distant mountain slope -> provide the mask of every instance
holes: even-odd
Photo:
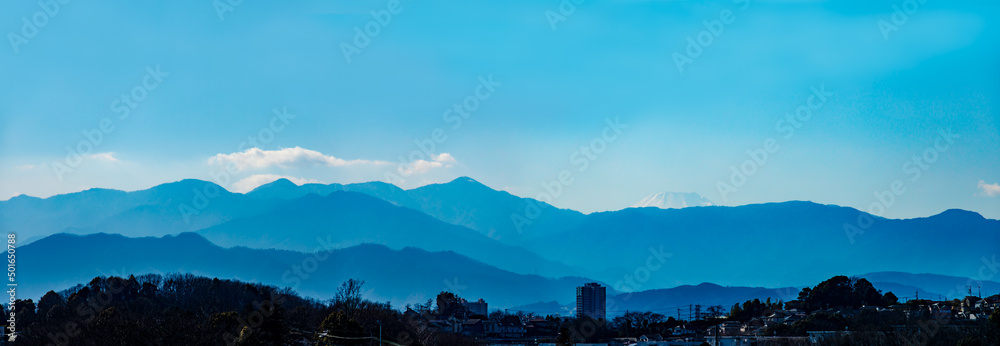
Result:
[[[383,244],[395,249],[416,247],[430,251],[452,251],[490,264],[502,269],[524,274],[538,274],[553,277],[571,275],[576,271],[558,262],[546,260],[534,253],[519,247],[507,245],[466,228],[446,223],[415,210],[394,205],[372,196],[354,192],[336,191],[326,196],[310,195],[289,201],[281,206],[259,214],[238,219],[198,231],[209,240],[224,247],[241,246],[256,248],[275,248],[302,251],[311,251],[320,245],[319,240],[341,247],[368,243]]]
[[[667,287],[685,283],[707,281],[730,285],[770,286],[775,285],[805,285],[821,281],[840,273],[875,272],[879,271],[932,272],[956,276],[974,277],[983,265],[981,257],[997,253],[1000,242],[1000,221],[986,219],[976,213],[952,210],[927,218],[901,220],[885,219],[850,208],[803,202],[785,202],[731,207],[707,207],[676,209],[636,208],[587,215],[578,227],[526,244],[527,248],[551,259],[598,272],[597,278],[610,282],[620,281],[627,276],[635,276],[646,267],[653,268],[646,287]],[[661,268],[658,260],[647,264],[652,253],[660,251],[671,254]]]
[[[648,196],[632,205],[633,208],[654,207],[664,209],[675,209],[698,206],[710,206],[714,205],[711,201],[696,193],[686,193],[660,192]]]
[[[324,196],[335,191],[343,191],[344,184],[323,184],[309,183],[300,186],[283,177],[272,182],[259,186],[246,194],[247,196],[262,199],[276,198],[281,199],[295,199],[310,194],[316,194]]]
[[[172,234],[200,229],[242,216],[255,214],[276,205],[281,201],[264,201],[232,193],[213,183],[199,180],[188,179],[181,181],[159,185],[149,189],[131,192],[105,189],[94,189],[42,199],[22,195],[0,203],[0,228],[16,233],[25,242],[60,232],[91,233],[97,231],[126,234],[136,236]]]
[[[890,282],[872,282],[873,287],[883,292],[893,292],[901,303],[919,297],[919,299],[929,299],[933,300],[948,299],[945,295],[925,290],[919,287]]]
[[[95,276],[177,272],[257,282],[283,287],[290,287],[305,295],[320,299],[332,298],[338,285],[350,277],[365,280],[366,297],[378,301],[391,301],[396,307],[408,303],[424,302],[442,291],[451,291],[470,298],[484,298],[492,308],[503,308],[539,300],[565,300],[574,297],[575,287],[589,280],[581,278],[548,279],[540,276],[514,274],[451,252],[432,252],[411,248],[392,250],[383,246],[366,244],[314,255],[300,252],[241,248],[222,248],[193,233],[157,238],[129,238],[118,235],[98,234],[83,236],[63,234],[54,235],[19,248],[18,276],[20,297],[37,299],[48,290],[61,290],[77,284],[85,284]]]
[[[928,299],[938,299],[938,295],[951,299],[964,297],[970,294],[969,290],[971,289],[971,295],[975,296],[982,292],[983,297],[1000,294],[1000,282],[934,274],[916,274],[900,272],[877,272],[859,275],[859,276],[867,279],[878,287],[878,283],[891,283],[919,288],[929,295],[920,297]],[[912,290],[896,292],[897,296],[916,297]],[[983,273],[992,273],[994,278],[1000,278],[1000,274],[993,273],[990,268],[984,267]],[[993,257],[987,256],[986,261],[992,261]]]
[[[21,242],[58,232],[85,234],[99,232],[157,236],[206,229],[204,234],[224,244],[241,244],[264,248],[311,249],[319,236],[331,236],[343,246],[368,242],[383,243],[395,249],[416,246],[432,250],[451,250],[514,272],[552,276],[581,275],[615,284],[650,272],[642,288],[671,287],[694,282],[713,282],[725,285],[754,286],[793,286],[813,284],[838,274],[892,271],[919,273],[928,272],[960,277],[978,277],[985,256],[996,255],[1000,241],[1000,220],[991,220],[969,211],[951,210],[925,218],[899,220],[879,218],[851,208],[796,201],[728,207],[714,206],[678,209],[634,208],[586,215],[543,205],[532,209],[539,202],[497,191],[466,177],[444,184],[434,184],[410,190],[379,182],[346,185],[296,184],[280,180],[262,186],[246,195],[229,193],[210,182],[186,180],[131,193],[97,189],[43,199],[20,196],[0,203],[0,227],[19,234]],[[340,202],[321,198],[348,191],[361,192],[349,198],[339,195]],[[361,194],[376,197],[363,200]],[[205,193],[218,195],[207,199]]]
[[[397,205],[417,210],[449,223],[467,227],[508,244],[518,245],[533,241],[539,236],[571,228],[578,224],[584,215],[576,211],[560,209],[533,199],[517,197],[506,192],[494,190],[468,177],[461,177],[447,183],[427,185],[410,190],[404,190],[393,185],[381,182],[372,182],[346,185],[336,184],[325,185],[309,184],[298,186],[284,178],[261,186],[246,194],[256,198],[297,198],[313,192],[322,195],[341,190],[364,193],[390,202]],[[540,212],[535,215],[535,205]]]
[[[701,310],[704,314],[710,306],[722,306],[723,312],[728,312],[732,305],[750,300],[757,299],[764,301],[769,298],[773,301],[787,301],[795,299],[801,288],[795,287],[778,288],[742,287],[725,287],[709,283],[704,283],[697,285],[684,285],[672,288],[648,290],[638,292],[613,295],[609,294],[607,304],[607,315],[612,316],[622,315],[626,311],[649,311],[676,317],[679,309],[681,310],[681,318],[687,319],[694,305],[701,305]],[[511,309],[521,311],[548,314],[559,312],[568,313],[576,306],[573,300],[563,300],[562,303],[555,301],[536,303],[519,306]]]
[[[620,315],[627,311],[650,311],[676,317],[679,308],[682,318],[688,318],[690,308],[701,304],[703,313],[712,305],[721,305],[724,312],[728,312],[732,305],[755,299],[787,302],[796,299],[802,287],[767,288],[757,287],[726,287],[710,283],[703,283],[698,285],[684,285],[672,288],[647,290],[638,292],[609,295],[608,306],[608,315]],[[893,292],[901,302],[915,297],[917,291],[921,299],[939,299],[939,294],[926,289],[940,286],[943,282],[925,281],[921,279],[936,279],[948,282],[962,278],[928,274],[913,274],[893,272],[867,274],[859,276],[865,278],[900,279],[900,282],[873,282],[874,287],[883,292]],[[512,308],[513,310],[546,314],[559,312],[568,313],[575,307],[575,303],[571,300],[532,303]],[[919,288],[913,284],[922,284]],[[911,280],[916,277],[921,280]]]

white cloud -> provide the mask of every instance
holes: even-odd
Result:
[[[404,176],[411,176],[409,175],[424,173],[432,169],[446,167],[451,167],[456,161],[454,157],[448,153],[442,153],[432,157],[432,161],[422,160],[416,160],[407,165],[400,166],[397,170]]]
[[[116,162],[120,161],[118,159],[114,157],[115,152],[106,152],[102,153],[98,153],[87,155],[87,158],[91,159],[95,159],[108,162]]]
[[[456,161],[453,156],[448,153],[441,153],[434,158],[435,161],[447,164],[456,162]]]
[[[287,179],[298,185],[310,183],[321,183],[319,180],[300,178],[282,175],[270,174],[256,174],[240,180],[232,184],[231,189],[234,192],[245,193],[250,191],[257,187],[274,181],[283,178]]]
[[[984,180],[980,180],[978,184],[978,188],[982,191],[978,194],[981,196],[987,197],[993,197],[1000,196],[1000,184],[996,183],[990,184],[986,184]]]
[[[275,166],[284,168],[322,165],[336,167],[343,167],[361,165],[387,165],[391,163],[385,161],[356,159],[352,160],[346,160],[323,154],[319,152],[298,147],[275,150],[262,150],[258,148],[250,148],[245,151],[229,154],[218,154],[208,159],[208,163],[221,165],[232,164],[239,170],[266,168]]]

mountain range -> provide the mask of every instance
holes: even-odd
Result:
[[[176,245],[146,268],[124,255],[91,265],[95,268],[126,264],[133,270],[218,270],[191,262],[199,247],[214,253],[261,251],[282,261],[261,263],[262,268],[284,267],[323,247],[369,254],[379,249],[385,257],[356,255],[373,263],[361,267],[375,272],[395,265],[389,259],[407,262],[406,255],[455,256],[509,274],[556,281],[564,277],[602,282],[620,293],[645,292],[706,282],[733,287],[798,287],[815,284],[832,276],[887,272],[869,280],[885,287],[925,294],[947,294],[961,283],[950,281],[944,286],[931,284],[940,278],[924,276],[905,277],[905,273],[934,273],[943,277],[976,278],[989,282],[997,273],[996,255],[1000,241],[1000,222],[969,211],[951,210],[921,219],[886,219],[851,208],[800,201],[734,206],[708,206],[681,208],[642,207],[588,214],[559,208],[534,200],[495,190],[464,176],[449,182],[405,190],[383,182],[351,184],[295,184],[282,178],[243,194],[230,192],[211,182],[189,179],[131,192],[97,189],[46,198],[19,196],[0,202],[0,227],[17,234],[26,249],[57,233],[65,242],[71,235],[114,234],[140,242],[186,239],[193,245]],[[231,262],[240,279],[264,278],[270,271],[258,272]],[[63,288],[94,273],[79,277],[65,271],[65,280],[48,282]],[[457,277],[473,277],[476,273],[462,270],[450,273],[444,264],[433,269]],[[507,306],[545,301],[543,294],[528,301],[505,297]],[[392,301],[411,301],[391,289],[381,288]],[[331,291],[309,287],[304,294],[322,296]],[[995,294],[996,286],[982,285],[983,292]],[[655,194],[647,202],[660,205]],[[539,281],[526,284],[546,286]],[[323,284],[335,285],[333,278]]]
[[[223,248],[194,233],[184,233],[174,236],[130,238],[124,236],[99,233],[90,235],[56,234],[19,248],[19,294],[23,297],[38,297],[50,290],[63,290],[88,281],[96,276],[124,276],[151,273],[163,274],[176,272],[239,280],[292,288],[301,294],[319,299],[331,299],[340,283],[352,278],[365,280],[366,298],[376,301],[388,301],[398,306],[409,303],[422,303],[444,290],[470,297],[488,297],[492,304],[502,307],[528,303],[536,299],[564,299],[575,291],[575,287],[592,280],[579,277],[548,278],[536,275],[514,274],[452,252],[431,252],[411,247],[396,250],[380,245],[364,244],[338,249],[320,247],[319,251],[309,253],[293,251],[239,247]]]
[[[152,273],[163,274],[176,272],[261,283],[290,288],[306,296],[322,300],[332,298],[339,283],[351,278],[364,279],[367,299],[390,302],[396,306],[422,303],[442,291],[450,291],[469,298],[483,298],[494,307],[546,314],[566,314],[572,312],[575,287],[594,280],[581,277],[550,278],[512,273],[452,252],[432,252],[410,247],[396,250],[380,245],[362,244],[345,248],[327,248],[321,245],[313,252],[307,252],[239,247],[226,248],[213,244],[197,233],[184,233],[174,236],[129,238],[124,236],[99,233],[90,235],[57,234],[19,248],[19,293],[23,296],[38,297],[48,291],[68,289],[97,276],[122,276]],[[669,315],[679,308],[683,310],[690,305],[720,305],[727,309],[733,304],[754,299],[793,300],[802,287],[769,288],[732,286],[726,287],[709,283],[660,289],[652,289],[630,292],[608,291],[608,313],[617,314],[627,310],[660,312]],[[870,280],[878,289],[896,292],[901,298],[916,290],[923,297],[933,299],[948,292],[943,289],[966,283],[969,279],[939,275],[880,272],[859,275]],[[989,281],[975,282],[991,292],[1000,289],[1000,283]]]

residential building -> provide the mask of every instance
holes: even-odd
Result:
[[[583,286],[577,287],[577,292],[576,308],[578,317],[588,316],[595,319],[606,319],[606,288],[597,283],[588,283]]]

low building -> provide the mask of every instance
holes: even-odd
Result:
[[[488,304],[481,298],[474,302],[470,302],[463,298],[462,297],[459,301],[462,306],[469,310],[471,315],[479,315],[486,316],[488,313]]]
[[[483,320],[479,319],[470,319],[463,322],[462,327],[462,334],[473,336],[486,335],[486,324]]]

